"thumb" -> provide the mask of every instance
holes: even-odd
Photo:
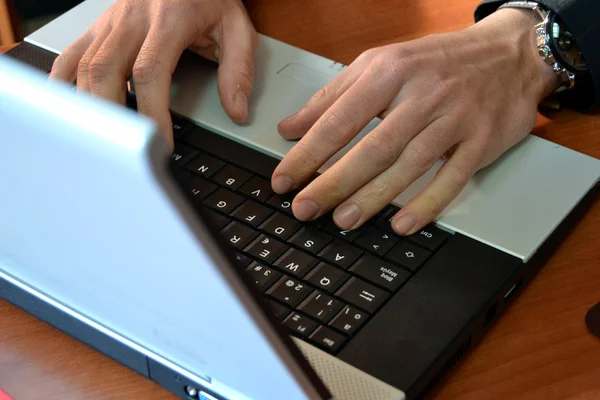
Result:
[[[223,21],[223,30],[221,34],[219,46],[220,50],[220,64],[218,72],[218,90],[222,106],[233,121],[240,123],[245,122],[248,114],[248,98],[253,87],[254,75],[254,59],[258,38],[255,30],[247,14],[243,12]]]

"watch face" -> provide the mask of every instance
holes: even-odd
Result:
[[[587,64],[580,50],[579,46],[569,31],[567,31],[565,26],[557,14],[553,13],[549,21],[547,33],[550,39],[550,44],[557,61],[568,70],[572,72],[580,72],[588,70]]]

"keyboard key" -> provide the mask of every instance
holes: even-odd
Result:
[[[310,334],[309,340],[319,347],[323,349],[328,352],[335,354],[344,345],[347,340],[347,338],[339,333],[329,328],[324,326],[320,326],[311,336]]]
[[[236,252],[235,257],[235,259],[237,263],[240,268],[245,269],[248,265],[252,263],[252,259],[242,254],[243,253]]]
[[[203,203],[225,214],[229,214],[233,210],[239,206],[245,199],[241,196],[225,189],[220,188],[215,192],[208,197]]]
[[[252,243],[244,250],[245,252],[270,264],[271,264],[289,248],[288,246],[281,242],[275,239],[265,235],[261,235]]]
[[[250,274],[251,278],[256,284],[259,290],[263,292],[273,285],[282,275],[280,272],[275,271],[275,270],[256,262],[255,262],[249,266],[246,271]]]
[[[287,317],[283,323],[283,325],[290,329],[294,335],[298,336],[301,338],[305,338],[317,328],[318,323],[307,317],[297,313],[293,313]]]
[[[291,194],[287,194],[283,195],[276,194],[272,196],[268,199],[267,204],[268,204],[289,215],[293,215],[292,209],[291,207],[292,203],[295,193]]]
[[[172,123],[174,138],[177,139],[181,138],[188,131],[193,127],[193,123],[192,123],[184,118],[174,115],[172,115]]]
[[[323,258],[329,262],[347,270],[364,252],[357,248],[349,245],[340,240],[336,239],[324,248],[319,255],[319,257]]]
[[[336,293],[336,296],[370,313],[373,313],[389,298],[390,294],[360,279],[353,277]]]
[[[332,297],[317,291],[315,291],[300,305],[299,310],[312,317],[319,320],[324,323],[326,323],[337,313],[344,307],[344,304],[340,301]]]
[[[308,225],[310,226],[306,226],[293,237],[287,242],[289,242],[301,248],[314,254],[318,253],[329,243],[333,240],[333,237],[319,230],[316,227]]]
[[[227,165],[216,173],[212,178],[213,181],[221,185],[228,187],[232,190],[237,190],[247,181],[253,176],[250,173],[238,168],[231,165]]]
[[[393,233],[393,229],[391,225],[391,220],[400,209],[396,206],[390,205],[383,210],[375,220],[373,224],[376,227],[385,231],[389,233]]]
[[[326,222],[324,229],[326,232],[343,239],[351,242],[355,240],[365,229],[364,225],[360,227],[355,230],[342,230],[336,225],[332,219]]]
[[[258,236],[258,232],[256,232],[242,224],[238,222],[233,222],[225,228],[221,233],[229,243],[233,246],[238,249],[242,249]]]
[[[211,210],[206,210],[205,214],[206,218],[210,220],[215,227],[217,229],[220,231],[232,221],[228,218]]]
[[[348,335],[353,335],[363,324],[368,318],[368,314],[354,307],[346,306],[328,325]]]
[[[286,272],[292,274],[297,277],[300,278],[304,277],[313,267],[317,265],[318,261],[316,258],[312,257],[308,254],[295,249],[290,249],[280,258],[276,261],[273,265]]]
[[[208,179],[226,164],[222,161],[217,159],[204,153],[201,153],[191,161],[185,165],[185,168],[191,171],[196,174],[200,175]]]
[[[195,203],[199,203],[218,188],[216,184],[212,183],[207,180],[197,176],[191,176],[185,183],[185,187],[187,192]]]
[[[405,242],[401,242],[391,250],[385,257],[387,259],[411,270],[415,271],[422,266],[422,265],[431,254],[431,252],[424,249],[411,243]]]
[[[299,280],[285,276],[283,276],[276,284],[267,291],[267,294],[293,308],[297,307],[312,291],[312,289]]]
[[[290,237],[300,229],[302,225],[299,221],[286,216],[280,213],[276,212],[258,228],[270,234],[283,240],[286,240]]]
[[[195,126],[181,139],[187,144],[193,147],[214,155],[234,165],[239,164],[245,168],[262,176],[266,179],[270,178],[280,161],[257,151],[248,146],[236,142],[221,135],[214,133],[202,128]]]
[[[230,215],[235,218],[253,226],[256,227],[266,220],[273,212],[272,210],[258,203],[251,200],[246,200],[242,205],[233,211]]]
[[[370,255],[367,255],[360,258],[350,271],[357,275],[392,292],[396,291],[410,276],[409,272],[397,266]]]
[[[254,176],[239,189],[239,192],[245,194],[250,197],[261,202],[267,201],[270,197],[274,195],[270,182],[266,180],[259,177]]]
[[[186,145],[180,143],[176,143],[174,152],[171,156],[171,161],[172,165],[177,166],[181,166],[198,154],[198,151]]]
[[[274,315],[277,319],[281,321],[286,317],[287,317],[292,310],[288,307],[278,302],[271,299],[266,299],[267,305],[272,311]]]
[[[446,239],[450,234],[447,232],[433,225],[429,225],[410,236],[406,237],[407,239],[432,251],[435,251]]]
[[[328,292],[333,293],[345,282],[350,278],[350,275],[338,268],[334,267],[322,262],[303,279]]]
[[[173,176],[176,181],[181,184],[183,183],[193,175],[188,171],[184,169],[179,166],[174,165],[170,165]]]
[[[398,237],[392,236],[392,234],[370,226],[367,230],[354,241],[356,245],[376,254],[382,256],[388,252],[391,248],[399,242]]]

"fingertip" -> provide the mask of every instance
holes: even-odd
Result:
[[[401,236],[409,236],[417,230],[417,220],[415,216],[411,214],[404,213],[395,217],[392,222],[392,227],[395,233]]]
[[[307,131],[307,129],[303,129],[297,122],[297,118],[299,113],[295,113],[280,122],[277,127],[279,133],[284,139],[289,140],[295,140],[301,138]]]

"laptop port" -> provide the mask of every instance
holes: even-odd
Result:
[[[504,303],[507,303],[516,293],[522,284],[523,278],[521,278],[505,293],[504,298]]]

